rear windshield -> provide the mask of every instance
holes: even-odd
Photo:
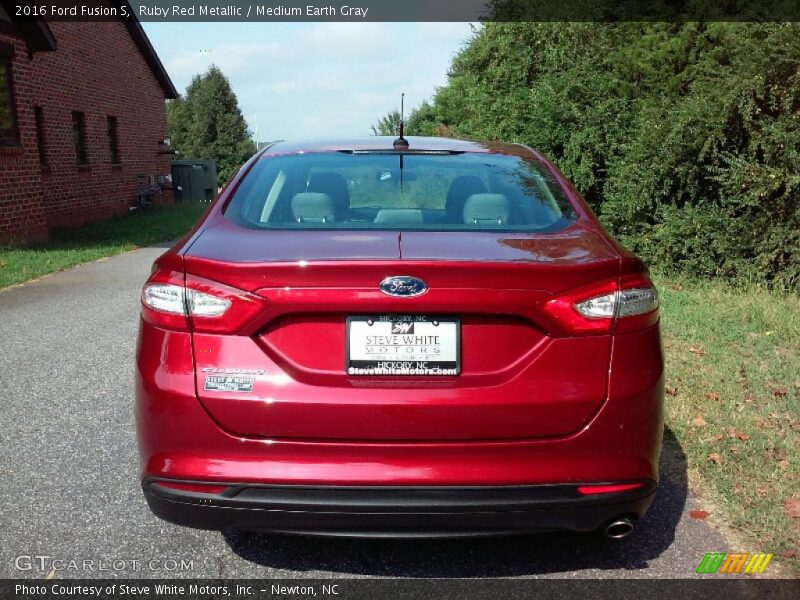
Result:
[[[523,231],[557,231],[568,226],[575,218],[573,210],[558,184],[543,164],[511,156],[491,154],[461,153],[327,152],[262,158],[252,168],[240,185],[225,212],[226,217],[243,226],[267,229],[360,229]]]

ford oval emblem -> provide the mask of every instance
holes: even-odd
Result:
[[[390,296],[409,297],[418,296],[426,292],[428,288],[425,282],[419,278],[408,276],[393,276],[385,278],[379,285],[381,291]]]

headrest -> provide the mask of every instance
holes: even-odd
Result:
[[[350,196],[346,180],[341,174],[334,172],[316,172],[311,175],[308,181],[307,188],[307,192],[313,192],[324,193],[330,195],[334,201],[336,209],[336,215],[341,219],[345,217],[350,205]]]
[[[450,185],[446,196],[445,207],[446,210],[453,220],[459,220],[462,214],[463,208],[467,198],[472,195],[487,192],[486,187],[482,180],[478,177],[473,175],[465,175],[454,178]]]
[[[507,224],[509,219],[510,209],[508,198],[504,194],[481,193],[472,195],[466,200],[463,211],[463,222],[468,225],[492,224],[499,225]]]
[[[423,218],[421,210],[413,209],[381,209],[374,219],[374,223],[395,224],[416,224],[423,223]]]
[[[291,210],[294,220],[299,223],[320,223],[335,222],[334,202],[330,195],[322,193],[310,192],[303,192],[295,195],[291,201]]]

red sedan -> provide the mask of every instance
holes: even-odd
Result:
[[[663,421],[663,356],[659,330],[658,297],[643,264],[606,233],[574,188],[547,159],[527,146],[411,137],[402,145],[389,138],[274,144],[253,157],[225,189],[196,228],[157,261],[144,288],[137,358],[137,421],[144,494],[154,514],[178,524],[211,529],[239,528],[308,534],[410,536],[484,535],[550,530],[604,530],[610,537],[625,537],[650,506],[656,488]]]

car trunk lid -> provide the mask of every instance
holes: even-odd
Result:
[[[240,243],[219,249],[212,229],[203,233],[185,256],[187,272],[259,295],[267,301],[259,317],[236,335],[193,334],[199,399],[210,413],[226,430],[239,434],[273,438],[333,440],[434,441],[520,439],[566,435],[582,427],[601,406],[606,396],[610,335],[563,337],[551,332],[540,311],[541,301],[556,293],[619,275],[619,257],[597,234],[575,227],[557,234],[542,235],[514,233],[355,231],[247,232]],[[450,315],[460,320],[460,374],[456,376],[351,376],[345,371],[347,318],[354,315]],[[398,275],[418,277],[428,285],[428,292],[413,298],[388,296],[377,287],[384,278]],[[239,390],[208,389],[207,378],[238,375],[253,382]]]

